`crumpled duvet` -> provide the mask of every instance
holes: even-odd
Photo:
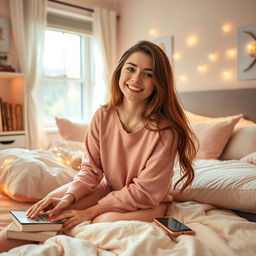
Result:
[[[168,255],[191,256],[251,256],[255,255],[256,249],[255,236],[256,238],[256,224],[248,221],[238,216],[231,211],[218,208],[208,204],[204,204],[191,201],[182,203],[175,202],[171,203],[167,211],[167,216],[172,216],[184,223],[195,231],[195,236],[187,235],[182,235],[176,238],[171,238],[159,227],[156,224],[137,221],[121,221],[113,223],[103,223],[91,224],[87,222],[82,223],[69,230],[68,235],[59,235],[51,238],[39,245],[26,245],[15,248],[6,253],[1,254],[1,256],[16,256],[23,255],[30,256],[38,255],[53,256],[57,255],[74,256],[87,255],[92,256],[96,255],[103,256],[117,255],[128,256],[164,256]]]

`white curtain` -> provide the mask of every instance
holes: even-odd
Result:
[[[108,100],[109,86],[112,73],[116,64],[116,26],[117,16],[115,11],[110,11],[96,7],[94,10],[93,34],[94,36],[94,46],[93,59],[95,64],[94,67],[94,81],[93,94],[92,111],[94,112],[101,104],[105,104]]]
[[[26,84],[26,93],[25,102],[27,111],[26,116],[26,123],[29,146],[31,149],[42,148],[46,146],[46,140],[41,127],[42,120],[39,106],[42,105],[40,101],[42,99],[40,90],[42,89],[43,53],[44,43],[44,31],[46,19],[46,10],[47,0],[11,0],[9,2],[10,6],[11,20],[14,40],[18,61],[20,71],[25,74]]]

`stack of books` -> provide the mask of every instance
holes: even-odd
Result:
[[[4,131],[20,131],[24,129],[23,120],[23,105],[21,104],[12,103],[5,101],[3,101],[0,97],[0,132]]]
[[[8,227],[7,230],[7,237],[11,239],[16,239],[34,241],[42,242],[51,237],[56,235],[57,233],[61,228],[64,222],[62,221],[50,222],[47,217],[46,213],[41,214],[37,217],[35,219],[31,219],[26,217],[26,212],[24,211],[10,211],[11,217],[13,221]]]

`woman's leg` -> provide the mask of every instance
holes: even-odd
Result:
[[[164,216],[167,208],[167,204],[160,204],[160,205],[152,209],[139,210],[137,211],[124,213],[112,212],[105,213],[97,217],[93,220],[93,223],[106,222],[112,222],[122,220],[136,220],[141,221],[152,222],[155,218],[159,218]]]
[[[11,249],[22,245],[35,243],[36,242],[22,240],[10,239],[7,238],[7,227],[0,231],[0,253],[9,251]]]

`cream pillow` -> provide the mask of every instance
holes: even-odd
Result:
[[[191,200],[215,205],[224,208],[237,210],[256,213],[256,166],[248,163],[242,162],[238,160],[227,161],[213,160],[197,160],[194,162],[195,178],[191,186],[182,193],[179,190],[182,184],[179,184],[173,192],[174,200],[179,201],[189,201]],[[180,177],[180,173],[178,168],[176,167],[174,172],[173,181],[173,185]]]
[[[72,122],[66,119],[55,117],[57,118],[55,118],[59,133],[62,139],[63,138],[65,140],[75,141],[79,141],[83,142],[84,141],[85,133],[88,127],[87,125],[80,124]]]
[[[248,154],[252,152],[256,151],[256,123],[255,123],[242,117],[235,125],[231,135],[220,157],[218,158],[225,160],[239,159]],[[204,116],[199,115],[185,110],[185,113],[191,123],[210,123],[219,121],[223,120],[227,120],[235,116],[221,117],[215,118]],[[246,128],[248,127],[255,127],[253,128]]]
[[[191,127],[195,133],[198,139],[199,143],[199,149],[196,158],[201,159],[218,159],[221,154],[233,131],[234,127],[241,117],[241,115],[236,115],[238,116],[234,116],[227,118],[220,118],[214,119],[210,121],[195,122],[191,122]]]
[[[11,198],[17,201],[26,202],[35,202],[47,195],[51,191],[67,183],[72,181],[74,176],[78,172],[60,163],[55,155],[47,151],[33,150],[33,151],[22,149],[14,148],[10,149],[1,150],[0,159],[0,191],[6,194]]]
[[[240,161],[247,162],[253,164],[255,164],[256,166],[256,152],[254,152],[252,153],[247,155],[240,159]]]
[[[240,159],[248,154],[256,151],[256,125],[252,126],[250,126],[238,129],[235,131],[233,133],[221,156],[220,158],[225,160],[236,159]]]

